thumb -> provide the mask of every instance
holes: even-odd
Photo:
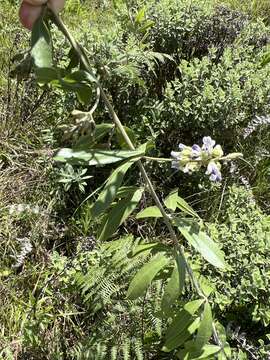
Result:
[[[19,17],[21,22],[24,27],[30,30],[32,29],[33,25],[37,19],[38,19],[41,14],[42,10],[42,6],[35,6],[30,4],[26,2],[23,2],[21,5],[19,12]]]
[[[46,3],[48,1],[46,0],[24,0],[21,5],[19,12],[19,17],[21,22],[23,26],[30,30],[31,30],[35,22],[39,17],[41,14],[42,9],[42,5]],[[65,0],[49,0],[48,3],[49,8],[56,13],[60,12],[63,8],[65,3]]]

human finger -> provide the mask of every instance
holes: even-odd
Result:
[[[42,6],[35,6],[24,1],[21,5],[19,12],[19,17],[21,22],[23,26],[30,30],[32,29],[33,25],[37,19],[38,19],[41,14],[42,10]]]

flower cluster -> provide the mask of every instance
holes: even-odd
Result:
[[[9,206],[9,213],[10,215],[15,214],[25,213],[34,214],[39,214],[43,211],[42,210],[38,205],[22,204],[14,204]]]
[[[15,259],[15,263],[13,266],[14,268],[18,268],[22,266],[23,265],[28,254],[32,252],[33,247],[29,239],[27,238],[20,238],[22,239],[17,239],[17,240],[20,245],[20,252],[15,256],[12,257]]]
[[[225,161],[231,160],[243,155],[239,153],[235,153],[225,156],[221,147],[209,136],[206,137],[203,137],[203,145],[200,147],[199,145],[195,144],[191,147],[185,145],[181,143],[179,145],[180,152],[171,151],[171,156],[173,157],[172,164],[172,168],[177,169],[189,174],[199,170],[203,167],[206,168],[206,174],[209,175],[210,180],[214,182],[218,182],[222,180],[221,169],[221,165],[220,161],[224,160]]]

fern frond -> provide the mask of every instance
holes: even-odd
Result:
[[[130,354],[131,356],[131,343],[129,338],[125,338],[123,342],[122,341],[121,351],[123,356],[123,360],[129,360],[131,359]]]
[[[110,360],[117,360],[118,353],[117,348],[117,346],[113,346],[111,349],[110,354]]]
[[[137,338],[137,340],[136,338],[133,344],[134,354],[135,352],[136,358],[138,360],[144,360],[143,345],[141,339]]]

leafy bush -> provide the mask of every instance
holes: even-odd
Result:
[[[242,128],[256,115],[266,115],[268,111],[267,98],[269,94],[269,86],[266,79],[269,75],[269,65],[261,69],[261,60],[269,40],[269,29],[259,21],[252,23],[247,16],[224,7],[216,7],[214,3],[197,1],[196,2],[182,1],[180,6],[178,1],[168,1],[164,0],[157,3],[148,2],[144,15],[145,20],[153,21],[147,32],[138,35],[131,26],[131,22],[122,8],[123,16],[118,16],[113,32],[107,33],[98,28],[89,32],[86,46],[95,67],[102,77],[105,86],[111,95],[119,116],[128,126],[136,128],[136,133],[143,139],[158,136],[164,152],[170,151],[172,144],[179,142],[181,133],[182,142],[190,138],[196,140],[203,135],[211,134],[220,142],[219,137],[222,133],[223,143],[235,146]],[[167,58],[164,54],[172,56],[173,61]],[[232,130],[235,134],[234,138],[230,137]]]
[[[214,241],[205,233],[202,220],[175,190],[164,200],[168,221],[178,234],[188,261],[194,262],[191,270],[183,260],[178,239],[171,239],[168,230],[156,219],[161,216],[159,208],[152,207],[141,210],[150,202],[149,183],[144,187],[142,179],[131,167],[138,159],[127,148],[115,125],[110,124],[103,96],[94,114],[88,111],[99,97],[91,71],[97,77],[124,124],[136,130],[125,129],[137,145],[150,139],[158,139],[157,152],[168,154],[181,140],[189,146],[204,135],[211,135],[227,149],[238,147],[247,154],[256,168],[255,182],[266,209],[269,170],[267,134],[252,133],[250,138],[244,139],[244,127],[251,125],[255,115],[266,116],[269,111],[269,65],[263,66],[262,61],[269,38],[269,29],[260,21],[251,22],[248,16],[221,6],[216,7],[214,1],[147,1],[145,6],[135,0],[130,7],[126,2],[116,1],[117,11],[104,2],[93,7],[75,0],[67,3],[65,16],[84,46],[92,69],[86,71],[55,28],[52,32],[55,51],[51,69],[37,69],[26,79],[1,80],[1,103],[12,104],[12,110],[6,114],[4,126],[0,168],[1,179],[0,192],[8,194],[2,197],[0,242],[2,264],[0,269],[1,311],[0,357],[28,359],[159,359],[194,358],[211,358],[218,352],[218,359],[224,359],[223,348],[231,359],[245,359],[250,348],[239,345],[229,327],[242,327],[250,340],[252,331],[256,331],[256,356],[269,356],[266,344],[269,317],[267,252],[269,248],[269,220],[255,203],[251,191],[231,188],[229,196],[217,186],[210,190],[199,177],[184,183],[180,191],[185,196],[199,187],[201,195],[195,194],[200,216],[213,220],[207,227]],[[172,176],[172,169],[165,170],[149,164],[148,144],[144,144],[136,154],[154,175],[154,186],[159,194],[167,193],[162,176],[169,186],[180,179]],[[52,164],[52,154],[59,146],[73,146],[75,150],[63,149],[57,155],[68,163],[65,168]],[[224,273],[205,264],[205,259],[215,266],[226,268],[223,251],[230,266]],[[3,59],[3,75],[9,71],[10,56],[5,52]],[[247,175],[249,167],[234,173],[234,181]],[[0,39],[4,39],[6,28],[11,32],[6,18],[0,31]],[[75,119],[75,126],[68,114],[74,109],[83,117]],[[190,274],[193,269],[203,274],[196,282]],[[46,85],[42,89],[35,84],[34,75]],[[76,16],[80,16],[82,30],[78,34]],[[188,147],[188,164],[192,163],[192,149]],[[222,219],[215,219],[215,208],[223,215]],[[202,254],[203,259],[191,254],[191,249]],[[148,214],[155,219],[140,222]],[[254,183],[250,173],[246,186]],[[116,168],[114,161],[126,161]],[[60,189],[59,182],[64,184],[65,193]],[[198,196],[208,199],[199,203]],[[213,318],[209,301],[215,310]],[[123,237],[123,232],[136,235]]]
[[[218,306],[223,317],[230,319],[237,324],[241,324],[247,327],[243,329],[247,332],[251,321],[255,322],[260,322],[261,326],[267,327],[270,323],[269,282],[270,269],[268,256],[270,247],[270,218],[264,214],[257,206],[251,191],[240,187],[233,186],[229,190],[223,204],[226,209],[222,218],[222,224],[217,225],[209,224],[209,230],[212,238],[219,242],[226,254],[226,258],[231,268],[230,270],[221,274],[213,273],[209,274],[209,278],[216,289],[214,296],[215,302]]]
[[[162,130],[162,133],[168,133],[169,137],[165,140],[161,137],[161,141],[165,146],[169,143],[176,143],[191,137],[194,141],[206,134],[213,134],[216,139],[229,148],[235,145],[241,134],[242,130],[255,115],[267,114],[269,110],[268,98],[270,89],[267,80],[269,73],[269,67],[259,68],[259,55],[255,56],[251,48],[243,48],[239,47],[225,50],[220,62],[216,64],[212,60],[217,52],[213,49],[210,55],[201,59],[195,59],[189,62],[182,60],[178,69],[180,77],[168,84],[164,95],[164,99],[158,108],[157,121],[151,125],[155,131]]]
[[[201,57],[207,55],[210,48],[214,47],[218,47],[219,51],[219,55],[222,55],[224,48],[233,43],[242,30],[246,25],[248,21],[247,17],[240,12],[232,11],[225,7],[216,7],[213,1],[204,2],[198,1],[191,2],[184,0],[180,1],[174,1],[162,0],[155,6],[149,9],[149,17],[155,21],[155,26],[151,29],[150,36],[150,40],[157,51],[166,52],[177,56],[176,60],[184,59],[189,60],[194,57]]]
[[[255,18],[259,17],[263,19],[265,22],[269,24],[270,22],[269,12],[270,8],[268,0],[255,0],[251,1],[247,0],[239,0],[241,1],[233,0],[222,0],[218,2],[220,2],[236,10],[241,11],[248,14],[252,17]]]

